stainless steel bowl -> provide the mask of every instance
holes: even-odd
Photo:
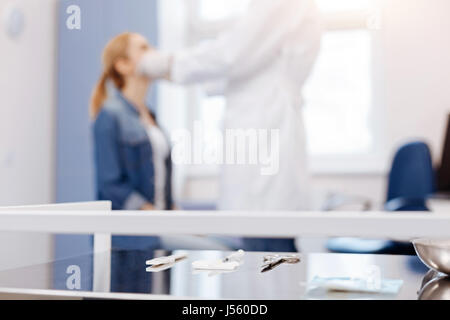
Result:
[[[424,280],[424,284],[421,289],[419,295],[419,300],[450,300],[450,278],[438,274],[431,270],[427,275]]]
[[[431,269],[443,274],[450,275],[450,240],[419,239],[412,241],[415,248],[417,254],[423,263]]]

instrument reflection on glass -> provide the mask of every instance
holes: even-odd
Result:
[[[420,289],[418,300],[450,300],[450,277],[432,270],[430,270],[425,277],[422,284],[421,291]]]

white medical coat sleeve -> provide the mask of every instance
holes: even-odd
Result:
[[[294,28],[298,26],[309,12],[311,5],[311,0],[253,0],[247,12],[235,25],[230,31],[224,33],[216,39],[205,42],[193,48],[187,49],[174,55],[171,76],[173,81],[182,84],[190,84],[209,81],[217,79],[228,79],[241,77],[263,68],[265,64],[270,62],[280,52],[284,40]]]

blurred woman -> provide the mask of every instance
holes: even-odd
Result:
[[[142,35],[131,33],[123,33],[111,40],[103,51],[103,72],[93,92],[90,109],[91,116],[94,121],[95,160],[97,173],[97,199],[112,201],[113,210],[169,210],[174,206],[171,191],[171,171],[172,171],[169,142],[157,123],[155,117],[150,111],[145,101],[151,84],[151,80],[138,74],[135,69],[143,54],[152,48]],[[112,247],[123,251],[113,256],[113,291],[148,292],[148,283],[141,281],[130,282],[126,275],[133,273],[135,268],[140,272],[145,272],[145,260],[150,258],[150,252],[160,247],[160,240],[155,237],[113,237]]]

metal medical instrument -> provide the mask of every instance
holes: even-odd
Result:
[[[174,255],[165,257],[161,257],[147,261],[146,264],[148,266],[146,269],[147,272],[153,272],[166,270],[174,266],[176,263],[181,261],[187,258],[187,254],[185,253],[182,253]]]
[[[300,262],[301,260],[299,256],[297,255],[268,255],[264,257],[264,263],[262,267],[262,271],[260,272],[264,273],[270,271],[283,264],[296,264]]]

